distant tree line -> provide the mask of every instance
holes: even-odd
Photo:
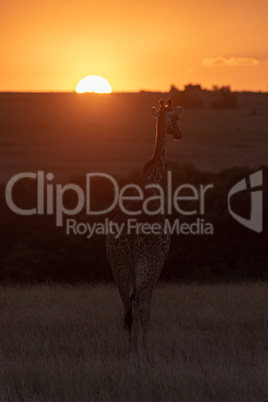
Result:
[[[217,86],[213,86],[213,89],[210,91],[206,89],[202,89],[201,85],[197,84],[189,84],[184,86],[184,90],[180,91],[175,85],[171,85],[169,93],[172,97],[176,104],[182,104],[186,107],[198,107],[196,108],[204,107],[205,102],[204,101],[205,95],[210,95],[210,101],[209,106],[212,108],[238,108],[237,92],[232,92],[230,86],[222,86],[221,88]]]
[[[268,280],[268,243],[266,223],[267,223],[267,211],[264,207],[264,232],[256,233],[242,226],[230,216],[227,206],[227,196],[229,189],[237,182],[252,172],[249,168],[234,168],[215,173],[197,171],[193,166],[169,164],[166,169],[172,170],[173,188],[188,182],[198,188],[202,184],[213,184],[213,191],[207,192],[204,219],[214,225],[214,235],[178,234],[172,235],[171,247],[161,276],[162,280],[194,281],[201,282],[248,280]],[[64,228],[56,227],[54,216],[46,215],[19,216],[10,211],[6,204],[4,196],[4,186],[1,186],[1,197],[0,280],[4,282],[29,282],[60,281],[73,283],[77,282],[112,281],[112,275],[105,253],[105,238],[101,235],[95,235],[88,241],[85,236],[67,235]],[[33,208],[36,202],[36,184],[23,181],[15,187],[15,195],[19,201],[21,207]],[[111,189],[103,183],[96,181],[91,202],[100,209],[105,207],[113,195]],[[248,216],[250,196],[248,192],[241,192],[234,197],[234,207],[240,215]],[[133,171],[128,177],[118,179],[120,186],[137,181],[138,173]],[[83,212],[76,216],[77,221],[95,223],[96,217],[88,216]],[[263,166],[264,182],[264,200],[267,199],[268,168]],[[76,200],[71,191],[64,201],[66,206],[75,205]],[[185,201],[184,208],[194,209],[194,201]],[[191,221],[192,216],[179,216],[181,223]],[[178,213],[174,210],[170,218],[171,222],[178,218]],[[85,186],[83,178],[75,180],[81,187]],[[167,185],[164,179],[163,188]]]

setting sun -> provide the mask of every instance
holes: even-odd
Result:
[[[79,82],[76,88],[76,92],[79,93],[91,92],[98,93],[111,93],[112,91],[111,87],[108,81],[102,77],[94,75],[92,75],[84,78]]]

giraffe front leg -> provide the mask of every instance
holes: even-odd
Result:
[[[148,352],[148,346],[147,339],[148,325],[150,316],[150,312],[143,312],[142,315],[142,328],[143,332],[142,339],[142,345],[143,349],[147,354]]]

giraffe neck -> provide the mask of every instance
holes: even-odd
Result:
[[[150,182],[153,183],[160,184],[163,175],[165,163],[165,156],[166,136],[164,120],[160,118],[157,122],[156,131],[155,144],[153,153],[148,173],[150,177]]]
[[[163,174],[165,165],[165,157],[166,139],[165,124],[164,119],[159,118],[157,122],[156,128],[156,132],[154,149],[152,157],[149,162],[147,162],[143,170],[141,177],[141,185],[151,184],[160,184],[162,179]]]
[[[165,158],[165,152],[166,138],[165,125],[163,120],[161,119],[160,118],[157,122],[156,131],[155,144],[153,153],[152,158],[153,159],[159,158],[159,160],[161,160],[164,164]]]

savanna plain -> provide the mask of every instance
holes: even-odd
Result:
[[[75,177],[85,175],[86,172],[102,172],[127,176],[129,172],[136,169],[140,171],[152,155],[155,135],[155,120],[150,113],[151,106],[157,106],[160,98],[167,100],[170,94],[156,93],[110,94],[106,95],[66,93],[28,94],[0,94],[0,158],[1,162],[0,183],[5,182],[18,172],[34,172],[42,170],[46,173],[50,172],[54,174],[56,182],[69,182]],[[256,168],[267,163],[268,144],[267,139],[268,126],[267,117],[267,93],[251,94],[243,93],[237,94],[238,108],[214,108],[210,106],[214,100],[214,93],[203,93],[203,107],[189,107],[184,109],[179,123],[183,137],[182,141],[176,143],[168,135],[166,147],[166,159],[181,164],[189,164],[195,166],[198,170],[215,172],[235,166],[244,166]],[[174,106],[183,105],[183,99],[174,99]]]
[[[49,283],[28,285],[5,282],[0,286],[0,402],[50,402],[123,401],[182,401],[263,402],[268,400],[268,284],[264,281],[233,283],[159,283],[153,296],[152,313],[148,337],[149,355],[138,358],[129,355],[127,334],[123,328],[123,308],[115,285],[102,283],[95,284],[81,283],[76,285]],[[140,170],[152,154],[155,132],[155,121],[150,115],[150,106],[156,106],[159,98],[170,95],[140,93],[136,94],[113,94],[106,96],[67,94],[0,94],[0,157],[1,163],[0,182],[3,186],[15,173],[41,170],[55,174],[55,182],[67,182],[88,172],[101,171],[126,177],[131,170]],[[217,172],[236,166],[246,166],[254,169],[266,164],[268,147],[267,94],[237,94],[239,108],[227,109],[209,107],[211,94],[204,94],[204,108],[185,108],[180,123],[184,139],[178,144],[167,138],[167,159],[172,162],[192,165],[201,171]],[[5,245],[7,222],[1,233],[0,244]],[[36,254],[30,253],[31,261],[38,262]],[[16,232],[15,216],[10,223]],[[88,243],[89,256],[92,246]],[[28,237],[20,228],[23,237]]]
[[[152,316],[149,334],[149,357],[131,358],[128,349],[128,340],[122,324],[122,307],[116,287],[110,284],[89,285],[83,284],[75,286],[66,285],[2,286],[0,297],[1,318],[0,371],[0,389],[1,401],[84,401],[249,401],[266,401],[268,397],[268,310],[268,283],[246,283],[206,285],[169,283],[158,285],[154,294]]]

